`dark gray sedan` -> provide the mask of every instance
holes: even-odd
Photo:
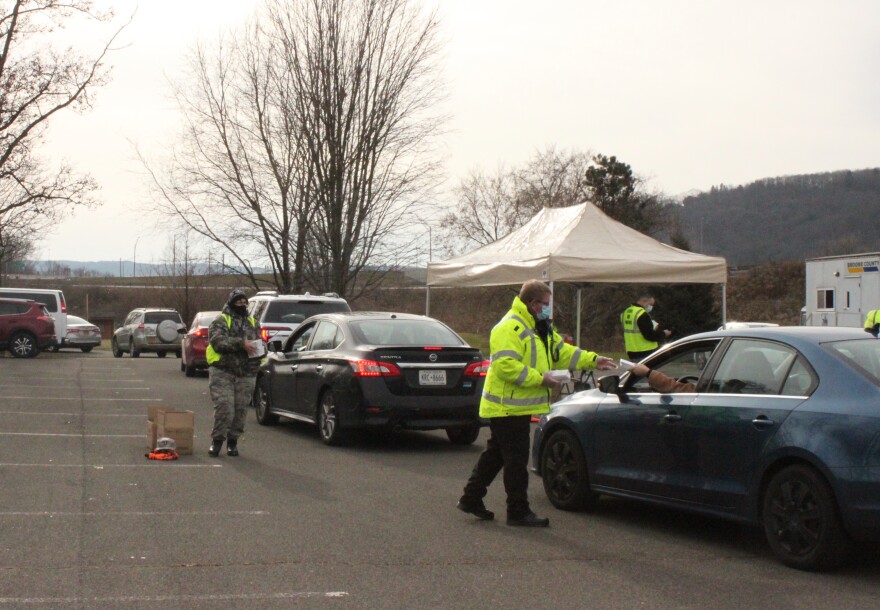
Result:
[[[274,424],[282,417],[315,423],[324,442],[330,445],[343,444],[353,429],[373,428],[425,430],[443,429],[454,444],[470,444],[476,440],[480,429],[479,404],[484,380],[488,367],[479,350],[470,346],[448,326],[432,318],[402,313],[341,312],[322,314],[306,319],[284,342],[270,341],[270,351],[258,374],[254,403],[258,422],[264,425]]]
[[[880,341],[859,329],[802,327],[779,327],[721,331],[690,336],[671,344],[644,361],[650,368],[694,385],[691,392],[671,394],[654,393],[645,379],[629,374],[601,379],[599,389],[578,393],[560,402],[538,424],[533,443],[533,468],[541,475],[548,498],[558,508],[569,510],[590,508],[603,493],[762,525],[770,546],[780,560],[791,567],[812,570],[835,567],[847,558],[851,541],[880,541]]]

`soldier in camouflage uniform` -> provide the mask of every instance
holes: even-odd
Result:
[[[254,351],[259,348],[248,342],[260,339],[260,325],[254,318],[247,316],[247,296],[240,290],[233,290],[220,314],[212,323],[209,330],[210,342],[205,354],[209,365],[209,392],[214,405],[214,424],[212,432],[212,442],[208,454],[215,457],[219,455],[223,442],[227,441],[227,455],[238,456],[237,440],[244,432],[246,410],[251,402],[255,386],[255,378],[262,359]]]

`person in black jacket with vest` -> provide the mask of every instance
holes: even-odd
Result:
[[[233,290],[220,314],[211,324],[209,330],[209,346],[206,351],[206,357],[209,364],[209,392],[214,405],[214,423],[211,435],[212,443],[209,449],[209,456],[218,457],[224,441],[227,441],[227,455],[239,456],[237,443],[244,430],[247,409],[251,402],[255,386],[256,374],[259,368],[262,354],[265,350],[261,340],[259,323],[247,314],[247,296],[242,290]]]

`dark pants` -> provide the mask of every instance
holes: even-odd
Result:
[[[639,352],[627,352],[628,358],[631,362],[638,362],[657,351],[658,348]]]
[[[530,447],[530,415],[520,416],[490,418],[489,422],[491,434],[486,448],[479,458],[464,489],[461,502],[472,505],[482,501],[487,493],[488,487],[503,467],[503,480],[507,498],[507,517],[512,518],[521,518],[530,512],[527,494],[528,482],[528,463]]]

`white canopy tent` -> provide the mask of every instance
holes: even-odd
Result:
[[[725,259],[688,252],[662,243],[610,218],[590,202],[562,208],[544,208],[525,225],[501,239],[457,258],[427,264],[427,286],[450,286],[469,287],[519,284],[530,279],[539,279],[553,285],[554,281],[658,284],[663,283],[722,283],[722,322],[726,321],[726,285],[727,272]],[[580,338],[580,298],[578,298],[577,334]]]

